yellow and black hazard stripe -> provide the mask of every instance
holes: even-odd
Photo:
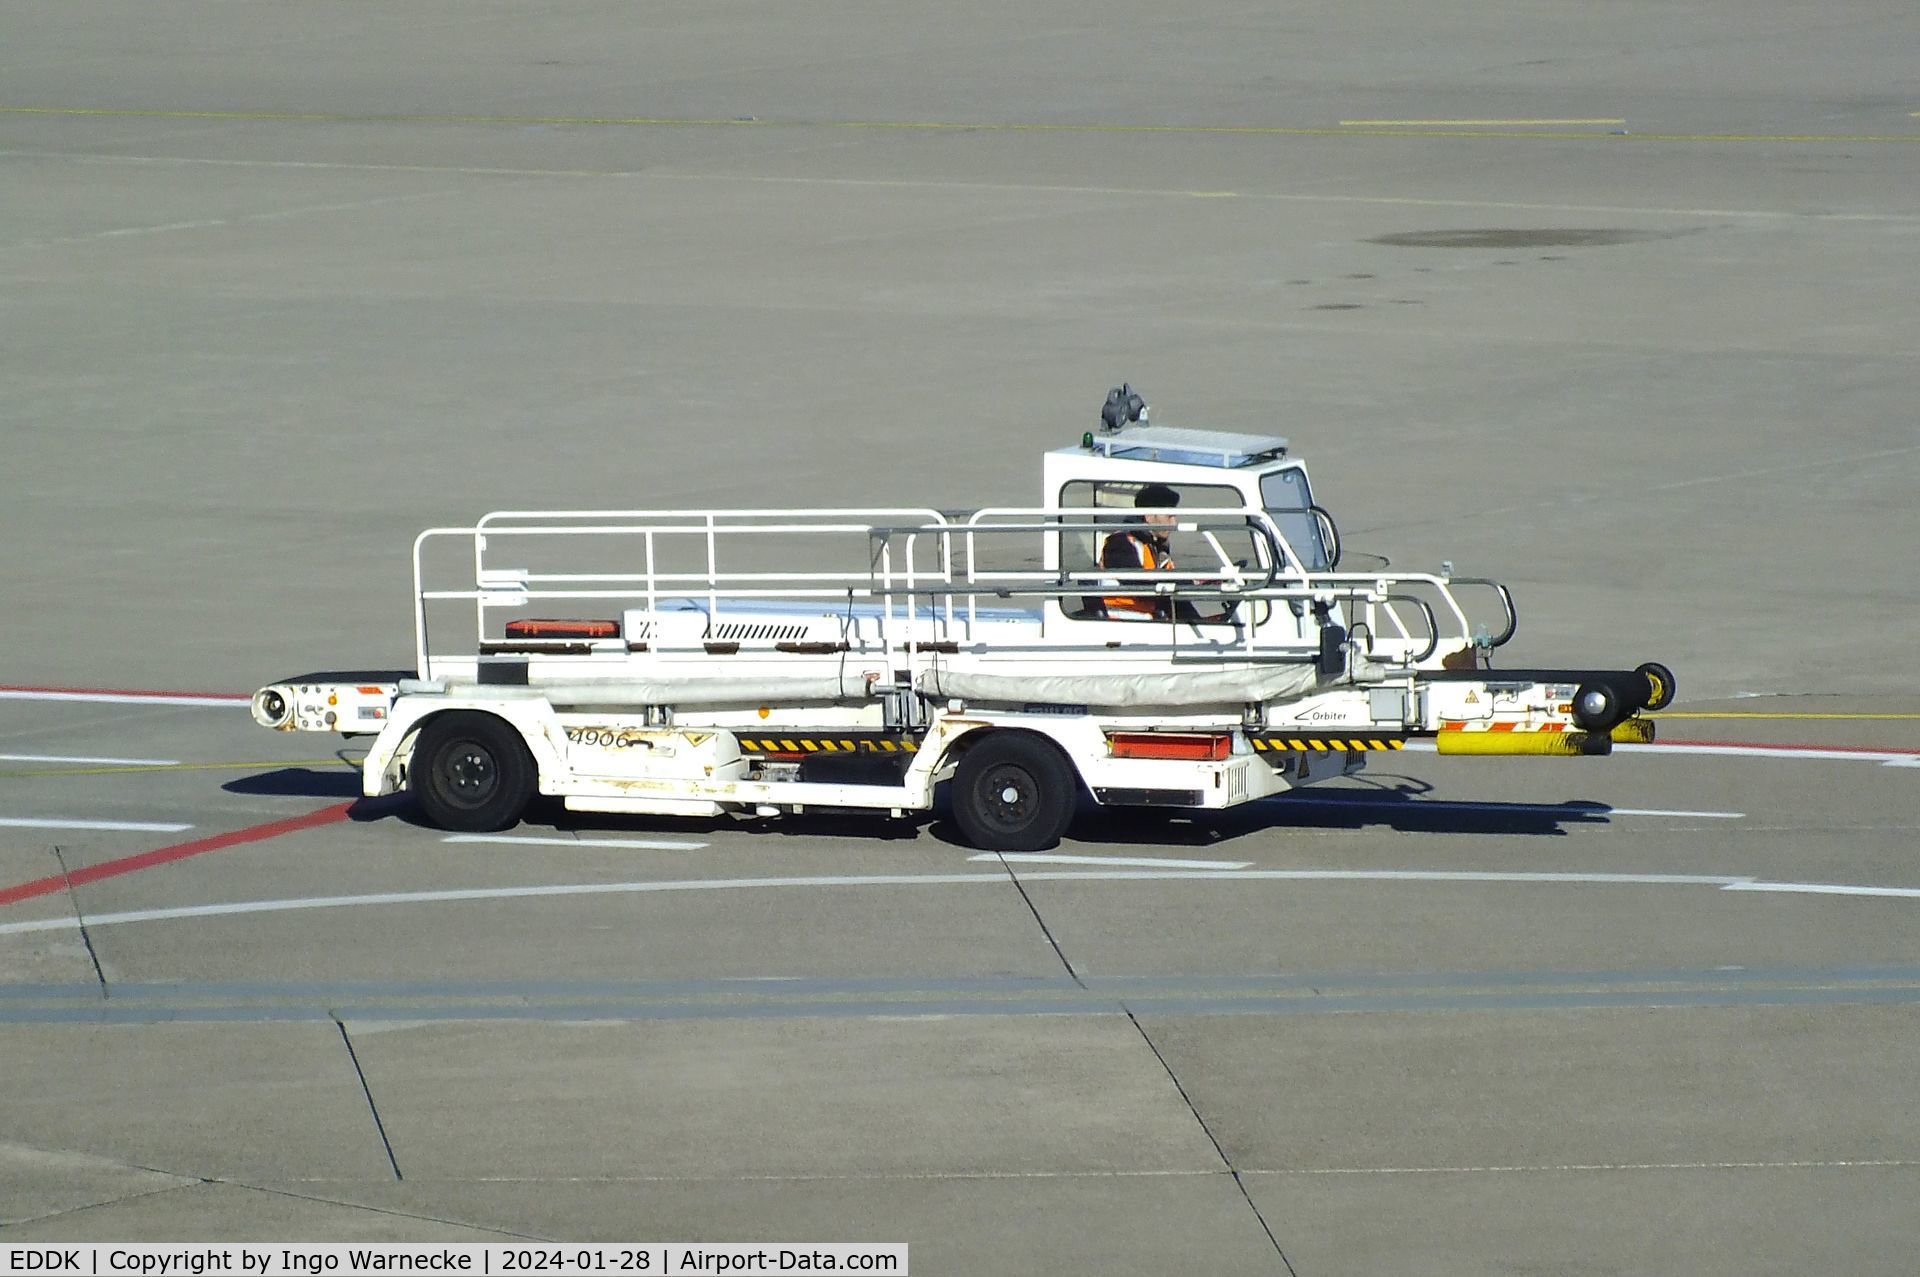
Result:
[[[828,735],[815,728],[803,731],[739,733],[737,737],[739,747],[744,754],[799,756],[836,753],[885,754],[912,754],[919,748],[921,736],[910,733],[888,732],[836,732]]]
[[[1338,735],[1312,735],[1300,733],[1249,734],[1248,740],[1256,752],[1267,753],[1311,752],[1360,752],[1399,750],[1405,747],[1405,737],[1378,733],[1345,733]]]

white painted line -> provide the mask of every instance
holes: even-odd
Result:
[[[1133,872],[1126,871],[1081,873],[1054,871],[1026,875],[1032,879],[1195,880],[1202,878],[1226,878],[1265,881],[1392,881],[1458,883],[1526,883],[1629,885],[1694,885],[1723,886],[1752,879],[1733,875],[1645,874],[1590,872],[1402,870],[1264,870],[1216,871],[1208,874]]]
[[[1660,817],[1684,817],[1714,819],[1744,819],[1747,813],[1726,811],[1671,809],[1638,809],[1610,807],[1599,810],[1599,814]]]
[[[1243,1173],[1310,1176],[1358,1176],[1602,1172],[1697,1170],[1770,1169],[1904,1168],[1918,1166],[1920,1161],[1872,1160],[1690,1162],[1686,1163],[1558,1164],[1461,1166],[1343,1167],[1262,1169],[1242,1168]]]
[[[1746,882],[1729,884],[1721,889],[1731,891],[1887,897],[1898,898],[1920,898],[1920,888],[1879,887],[1835,884],[1799,883]]]
[[[1382,120],[1357,119],[1338,121],[1342,127],[1420,127],[1443,128],[1478,127],[1521,127],[1599,125],[1622,125],[1627,122],[1622,118],[1537,118],[1533,119],[1426,119]]]
[[[179,765],[179,760],[77,756],[0,753],[0,761],[17,762],[84,764],[167,767]]]
[[[1647,753],[1829,761],[1865,761],[1900,767],[1920,767],[1920,751],[1893,751],[1786,745],[1741,745],[1674,742],[1655,742],[1650,744],[1615,744],[1615,754]],[[1404,751],[1434,753],[1437,747],[1429,741],[1410,740],[1403,747]]]
[[[718,173],[683,173],[547,168],[514,168],[246,159],[194,156],[139,156],[0,148],[0,158],[56,159],[89,165],[206,166],[296,170],[441,173],[458,175],[770,185],[801,185],[855,189],[895,189],[1023,194],[1044,193],[1099,196],[1190,197],[1196,192],[1181,189],[1021,183],[990,183],[929,179],[874,179]],[[1909,213],[1860,213],[1556,203],[1287,192],[1239,192],[1239,198],[1272,202],[1566,213],[1745,218],[1770,220],[1911,223],[1920,219]]]
[[[668,840],[572,838],[554,837],[475,834],[455,834],[442,838],[445,843],[472,843],[574,847],[597,847],[650,850],[696,850],[709,846],[706,842]]]
[[[188,706],[245,707],[250,705],[250,696],[182,695],[130,692],[103,692],[23,689],[0,689],[0,700],[11,700]]]
[[[14,818],[0,817],[0,827],[50,829],[148,832],[177,832],[191,829],[193,825],[178,823],[132,822],[49,818]]]
[[[1479,810],[1501,813],[1535,812],[1552,815],[1581,816],[1613,816],[1618,815],[1689,818],[1742,819],[1747,815],[1741,812],[1677,809],[1643,809],[1610,807],[1603,804],[1584,806],[1561,804],[1537,804],[1509,802],[1425,799],[1381,800],[1336,798],[1295,791],[1279,799],[1284,803],[1338,808],[1375,809],[1400,811],[1441,810]]]
[[[252,901],[87,916],[88,927],[136,922],[389,904],[411,904],[532,898],[789,887],[829,887],[985,883],[1005,885],[1006,877],[1000,873],[722,879],[492,888]],[[0,924],[0,935],[78,927],[78,920],[72,918]]]
[[[1062,854],[1052,853],[985,853],[968,857],[970,862],[996,862],[1002,860],[1014,863],[1030,863],[1182,869],[1248,869],[1253,862]]]
[[[1709,756],[1787,758],[1799,760],[1834,761],[1868,761],[1897,766],[1920,766],[1920,753],[1909,751],[1885,751],[1829,748],[1805,746],[1656,743],[1644,745],[1616,745],[1616,752],[1674,753]]]
[[[419,904],[541,898],[731,890],[1005,884],[1002,872],[707,879],[469,889],[250,901],[90,915],[88,927],[152,921],[391,904]],[[1721,875],[1375,870],[1040,870],[1023,876],[1026,881],[1162,882],[1235,880],[1250,881],[1381,881],[1488,884],[1706,886],[1725,888],[1754,882],[1750,877]],[[70,917],[0,924],[0,934],[72,929],[79,922]]]

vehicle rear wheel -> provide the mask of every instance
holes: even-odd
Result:
[[[989,851],[1036,851],[1055,846],[1073,818],[1077,786],[1074,769],[1057,748],[1043,738],[1019,732],[994,732],[967,750],[956,770],[952,794],[954,818],[964,836],[971,844]]]
[[[425,817],[437,827],[462,832],[484,832],[508,828],[519,821],[537,787],[537,768],[518,732],[503,720],[487,712],[457,711],[431,719],[421,732],[409,768],[409,789]]]

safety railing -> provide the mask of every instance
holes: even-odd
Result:
[[[1104,512],[1085,508],[995,507],[961,517],[923,508],[496,512],[465,528],[430,528],[416,537],[412,554],[416,660],[422,677],[435,677],[429,614],[446,603],[470,603],[475,645],[486,643],[502,616],[566,604],[660,611],[664,605],[696,606],[714,627],[730,611],[747,615],[776,601],[869,607],[885,655],[913,667],[929,644],[949,649],[958,632],[972,634],[987,609],[1018,603],[1043,615],[1039,647],[1108,652],[1117,632],[1075,615],[1071,600],[1117,594],[1167,600],[1165,622],[1126,621],[1126,647],[1241,652],[1251,658],[1296,659],[1319,645],[1322,625],[1342,624],[1374,659],[1409,665],[1427,659],[1445,642],[1495,647],[1511,637],[1517,622],[1510,592],[1494,581],[1441,574],[1306,572],[1271,516],[1257,508],[1168,511],[1188,548],[1180,570],[1125,569],[1063,562],[1063,548],[1076,538],[1085,545],[1132,527],[1153,511]],[[1499,617],[1478,629],[1457,588],[1491,591]],[[430,550],[450,542],[457,548],[451,561],[429,568]],[[451,563],[470,564],[471,582],[444,583]],[[1218,606],[1219,616],[1199,617],[1175,604]]]

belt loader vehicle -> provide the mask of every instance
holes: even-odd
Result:
[[[1153,425],[1140,398],[1125,386],[1109,395],[1099,428],[1043,456],[1041,505],[957,513],[915,508],[496,512],[468,527],[427,529],[413,545],[415,669],[401,675],[309,675],[260,689],[251,707],[262,726],[373,736],[362,770],[367,796],[409,791],[430,822],[464,832],[511,827],[536,795],[556,796],[572,811],[754,817],[817,808],[926,811],[949,779],[953,817],[966,839],[988,850],[1038,850],[1058,842],[1083,790],[1102,805],[1215,811],[1362,770],[1369,756],[1429,737],[1441,754],[1582,756],[1653,738],[1645,711],[1672,701],[1673,675],[1655,662],[1629,670],[1491,669],[1492,656],[1518,625],[1512,593],[1494,581],[1451,573],[1343,570],[1338,532],[1285,439]]]

